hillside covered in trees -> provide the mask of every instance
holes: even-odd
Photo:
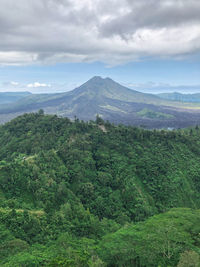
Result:
[[[134,266],[139,267],[152,266],[191,266],[198,267],[200,263],[200,156],[200,131],[198,127],[189,129],[169,131],[161,130],[146,130],[139,128],[121,125],[116,126],[97,117],[96,121],[83,122],[77,119],[73,122],[66,118],[59,118],[54,115],[45,115],[41,110],[36,113],[25,114],[0,127],[0,266],[95,266]]]

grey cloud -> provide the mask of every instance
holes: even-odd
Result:
[[[151,28],[176,27],[180,25],[195,23],[200,23],[200,2],[191,0],[180,0],[174,1],[162,0],[149,0],[131,1],[127,1],[130,8],[128,12],[101,25],[100,30],[101,34],[107,36],[111,35],[116,34],[123,36],[127,34],[132,34],[141,28]],[[171,4],[166,5],[167,2],[171,2]]]
[[[20,64],[68,62],[89,61],[101,61],[111,64],[118,64],[138,59],[142,56],[176,56],[193,53],[199,51],[200,45],[200,2],[193,0],[179,0],[175,1],[169,0],[83,0],[42,0],[38,1],[32,0],[1,0],[0,19],[0,65],[9,64]]]

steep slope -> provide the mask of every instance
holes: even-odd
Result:
[[[98,117],[96,121],[84,122],[77,119],[73,122],[66,118],[59,118],[54,115],[44,115],[40,112],[23,115],[0,127],[0,252],[1,266],[68,266],[72,267],[83,266],[87,267],[96,266],[106,267],[135,266],[177,266],[182,252],[193,252],[196,260],[200,245],[199,237],[200,178],[200,132],[199,128],[173,131],[151,131],[121,125],[115,126]],[[169,258],[169,253],[174,256]]]
[[[64,106],[68,111],[71,105],[75,111],[77,107],[74,107],[78,102],[80,106],[87,106],[88,102],[92,101],[93,103],[102,105],[106,103],[106,99],[110,99],[115,100],[127,102],[136,102],[149,104],[159,104],[163,103],[167,104],[169,102],[162,100],[158,97],[150,94],[146,94],[135,91],[127,88],[115,82],[109,78],[102,79],[101,77],[96,76],[91,79],[79,87],[71,91],[66,93],[56,94],[46,94],[32,95],[23,99],[11,107],[7,108],[1,109],[1,112],[9,113],[11,111],[17,111],[24,110],[28,111],[30,109],[48,107],[55,107],[55,108],[59,105]]]
[[[69,92],[60,94],[54,94],[32,95],[22,99],[8,107],[0,108],[0,118],[9,116],[9,114],[14,114],[18,115],[20,113],[36,111],[39,109],[44,109],[45,113],[51,114],[55,114],[73,119],[77,117],[84,120],[89,120],[94,119],[98,113],[103,119],[116,123],[122,123],[136,125],[144,125],[148,127],[154,127],[158,128],[165,127],[172,127],[176,128],[180,127],[184,127],[200,123],[200,119],[198,111],[192,111],[187,109],[191,107],[195,108],[194,104],[183,103],[165,100],[154,95],[138,92],[127,88],[115,82],[109,78],[101,79],[103,78],[97,76],[91,79],[79,87]],[[143,114],[142,110],[150,110],[147,114]],[[148,114],[154,114],[153,116],[149,116]],[[162,116],[159,114],[165,114]]]
[[[5,125],[0,127],[0,160],[2,165],[0,170],[1,188],[6,194],[11,190],[14,195],[19,196],[26,194],[30,184],[27,180],[22,183],[21,179],[32,179],[32,171],[36,174],[31,182],[40,183],[31,194],[35,193],[48,183],[48,179],[55,178],[58,186],[62,179],[67,179],[69,188],[82,199],[85,206],[99,216],[109,216],[114,217],[119,216],[116,205],[120,206],[121,212],[126,212],[127,216],[133,219],[138,216],[148,216],[148,211],[150,214],[174,206],[181,206],[196,207],[200,205],[199,190],[199,177],[200,164],[197,159],[200,154],[199,137],[199,129],[180,131],[150,131],[124,126],[113,126],[108,123],[104,123],[99,117],[97,122],[84,123],[77,120],[73,123],[68,118],[59,118],[55,116],[45,116],[40,113],[28,114],[17,118]],[[111,210],[107,211],[97,200],[98,196],[106,199],[110,193],[113,197],[119,193],[120,203],[109,203],[113,209],[111,216]],[[132,212],[130,204],[141,200],[147,210],[141,215],[141,210]],[[22,177],[27,168],[29,169],[30,177]],[[81,189],[81,186],[89,186],[88,182],[93,184],[92,188]],[[93,192],[93,196],[89,194],[86,199],[87,190]],[[102,131],[100,125],[104,125],[106,131]],[[43,162],[48,165],[43,169]],[[21,193],[15,191],[16,186]],[[131,194],[130,187],[135,193]],[[15,183],[10,181],[15,178]],[[50,175],[54,168],[54,174]],[[109,194],[109,186],[112,189]],[[25,191],[23,186],[28,187]],[[130,196],[131,202],[127,201]],[[35,165],[34,170],[31,169]]]

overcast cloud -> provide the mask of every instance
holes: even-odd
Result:
[[[198,54],[200,50],[200,0],[37,0],[1,0],[0,15],[0,65],[16,65],[40,63],[45,64],[52,64],[60,62],[87,62],[100,61],[109,64],[119,64],[136,60],[146,56],[179,58],[181,57]]]

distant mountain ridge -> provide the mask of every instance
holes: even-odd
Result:
[[[32,95],[25,98],[21,99],[16,103],[12,107],[0,108],[0,112],[9,113],[13,111],[17,111],[34,109],[36,107],[45,107],[49,105],[63,104],[67,105],[72,103],[68,103],[69,100],[74,102],[78,99],[82,100],[85,96],[89,100],[94,100],[98,102],[105,100],[105,98],[109,99],[113,99],[121,101],[131,102],[135,102],[153,104],[169,104],[167,100],[162,100],[157,96],[150,94],[142,93],[128,88],[123,86],[109,78],[104,79],[99,76],[95,76],[85,83],[79,87],[71,91],[65,93],[49,94],[42,94]]]
[[[108,120],[115,123],[119,123],[135,125],[143,125],[150,128],[172,127],[173,128],[184,127],[200,123],[198,109],[200,105],[193,103],[183,103],[162,99],[157,95],[142,93],[123,86],[109,78],[103,78],[96,76],[73,90],[65,93],[49,94],[44,94],[30,95],[19,100],[11,105],[1,106],[0,109],[0,122],[17,116],[20,114],[32,112],[42,109],[49,114],[54,114],[72,119],[76,117],[82,120],[93,120],[96,118],[97,114],[105,120]],[[187,111],[191,108],[197,108],[196,111]]]
[[[0,92],[0,104],[4,104],[13,103],[27,96],[31,95],[31,93],[29,92]]]
[[[200,103],[200,93],[188,94],[184,94],[177,92],[173,92],[175,93],[161,93],[156,95],[160,97],[160,98],[172,101],[185,102]]]

